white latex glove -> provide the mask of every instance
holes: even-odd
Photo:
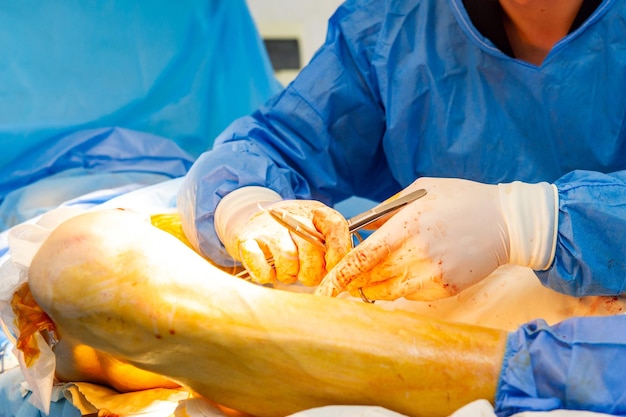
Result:
[[[215,217],[216,232],[232,257],[241,262],[248,271],[252,280],[260,284],[273,284],[277,282],[288,284],[298,282],[307,286],[317,286],[323,277],[351,248],[351,241],[347,222],[341,214],[320,202],[311,200],[284,200],[274,191],[261,187],[246,187],[234,191],[226,196],[218,205]],[[324,235],[326,246],[325,251],[290,232],[276,221],[266,210],[271,207],[282,207]]]
[[[401,297],[426,301],[452,296],[486,277],[502,264],[513,263],[539,270],[548,268],[553,261],[556,235],[557,196],[555,187],[547,183],[531,184],[517,182],[508,184],[490,185],[459,179],[421,178],[404,190],[403,194],[423,187],[429,194],[398,211],[362,243],[352,250],[324,279],[315,294],[334,296],[347,289],[352,296],[361,296],[371,300],[393,300]]]

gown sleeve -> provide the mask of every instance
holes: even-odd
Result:
[[[349,2],[341,6],[329,21],[327,40],[293,82],[254,113],[234,121],[215,141],[213,148],[200,156],[186,177],[179,194],[178,204],[185,232],[196,249],[220,265],[232,265],[232,260],[217,237],[213,225],[216,206],[225,195],[238,188],[251,185],[268,187],[287,199],[296,198],[315,199],[331,205],[353,195],[362,195],[375,189],[381,196],[387,194],[391,177],[381,149],[381,141],[385,131],[385,118],[370,62],[378,32],[382,24],[382,14],[368,9],[369,1],[358,6]]]
[[[626,380],[623,376],[623,370],[626,365],[626,334],[622,331],[626,324],[626,315],[601,317],[581,317],[569,319],[549,327],[543,319],[529,322],[510,334],[508,338],[496,396],[495,412],[499,416],[507,416],[526,411],[545,411],[563,409],[593,411],[610,415],[624,415],[626,411]]]
[[[618,295],[623,293],[626,283],[626,241],[624,234],[626,227],[626,170],[607,174],[588,171],[573,171],[554,182],[558,189],[559,203],[558,230],[554,263],[548,270],[536,273],[544,285],[560,292],[574,296],[597,295]]]

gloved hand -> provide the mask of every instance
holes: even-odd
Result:
[[[216,231],[231,256],[242,263],[249,273],[253,282],[261,284],[273,284],[277,282],[288,284],[299,282],[307,286],[317,286],[323,277],[351,248],[351,240],[347,222],[341,214],[320,202],[311,200],[282,200],[279,195],[268,189],[260,187],[246,187],[234,191],[225,197],[218,205],[215,218]],[[276,221],[266,210],[272,207],[280,207],[303,220],[323,234],[325,238],[325,252],[297,235],[290,232]]]
[[[371,300],[391,300],[401,297],[418,300],[433,300],[452,296],[483,279],[502,264],[513,263],[539,270],[548,268],[552,262],[556,235],[556,189],[548,183],[532,184],[517,182],[508,184],[490,185],[460,179],[420,178],[404,190],[402,194],[421,188],[427,189],[427,195],[398,211],[364,241],[343,258],[327,275],[316,290],[316,294],[334,296],[347,289],[351,295]]]

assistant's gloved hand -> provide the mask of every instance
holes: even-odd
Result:
[[[266,188],[260,187],[247,187],[233,191],[219,203],[216,211],[215,222],[216,231],[231,256],[242,263],[255,283],[265,284],[279,282],[290,285],[298,281],[307,286],[317,286],[323,277],[351,248],[351,241],[347,222],[341,214],[320,202],[311,200],[282,200],[278,194]],[[326,244],[326,252],[292,233],[274,219],[267,211],[270,207],[280,207],[299,217],[324,235]]]
[[[315,294],[334,296],[347,289],[354,296],[360,295],[372,300],[391,300],[401,297],[418,300],[433,300],[452,296],[486,277],[500,265],[513,263],[539,270],[548,268],[552,262],[556,231],[556,190],[548,183],[530,184],[518,182],[508,184],[490,185],[460,179],[420,178],[404,190],[402,194],[421,188],[427,190],[427,195],[398,211],[362,243],[352,250],[324,279]]]

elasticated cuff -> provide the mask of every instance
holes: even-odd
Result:
[[[558,219],[558,194],[555,186],[544,182],[536,184],[531,184],[520,182],[499,184],[500,200],[505,221],[508,229],[510,246],[509,257],[509,263],[529,267],[535,270],[544,270],[550,267],[555,256]]]
[[[259,203],[280,201],[282,198],[278,193],[268,188],[257,186],[247,186],[233,191],[224,197],[216,207],[214,224],[217,235],[225,246],[228,252],[232,254],[231,250],[235,232],[251,215],[259,210],[258,205]]]

